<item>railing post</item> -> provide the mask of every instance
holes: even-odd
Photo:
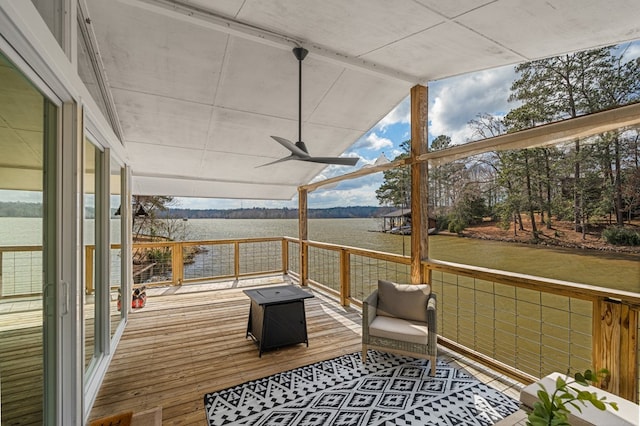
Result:
[[[172,244],[172,285],[182,285],[184,277],[184,269],[183,248],[183,244],[179,242]]]
[[[239,241],[235,241],[234,244],[234,275],[236,279],[239,279],[240,271],[240,256]]]
[[[287,239],[283,237],[282,242],[282,270],[283,274],[287,274],[288,272],[289,267],[288,262],[288,251],[289,243]]]
[[[638,309],[626,304],[605,298],[596,298],[593,303],[593,331],[592,335],[593,361],[596,371],[605,368],[609,371],[609,376],[601,383],[600,387],[605,390],[637,403],[638,395],[638,364],[637,360],[638,352]]]
[[[422,264],[422,274],[425,283],[431,284],[432,280],[432,271],[427,264],[423,263]]]
[[[86,294],[94,294],[94,285],[93,281],[94,273],[94,264],[93,262],[94,246],[90,246],[86,245],[85,248],[85,288]]]
[[[300,258],[301,256],[300,265],[300,286],[304,286],[308,285],[308,258],[309,248],[307,240],[305,240],[300,242]]]
[[[350,297],[351,293],[350,288],[350,254],[348,250],[342,249],[340,252],[340,298],[342,306],[350,306]]]
[[[307,243],[308,237],[308,211],[307,213],[308,202],[307,197],[308,193],[306,189],[299,187],[298,190],[299,195],[298,196],[299,209],[298,213],[299,227],[300,255],[300,286],[307,286],[308,272],[308,247]]]

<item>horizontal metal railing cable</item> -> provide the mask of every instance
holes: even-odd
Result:
[[[37,295],[42,293],[42,250],[41,246],[4,246],[0,248],[0,297],[7,297]]]

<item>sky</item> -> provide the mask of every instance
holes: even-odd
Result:
[[[428,134],[429,144],[436,136],[445,135],[450,136],[453,144],[464,143],[474,139],[473,133],[468,123],[480,114],[488,113],[497,116],[502,116],[518,105],[507,101],[512,83],[517,77],[513,65],[472,73],[428,83]],[[377,124],[360,138],[346,151],[343,155],[358,155],[361,159],[355,167],[360,168],[374,163],[381,154],[391,160],[401,153],[400,144],[410,138],[410,100],[408,96]],[[332,188],[324,187],[308,194],[308,208],[324,208],[340,206],[375,206],[379,204],[375,196],[375,192],[383,182],[382,172],[361,178],[342,182]],[[174,198],[173,207],[192,209],[229,209],[258,207],[273,208],[298,208],[298,201],[296,196],[290,200],[285,201],[189,198]],[[40,202],[40,194],[23,192],[0,190],[0,200],[32,202]],[[629,60],[640,57],[640,40],[619,46],[619,50],[625,49],[625,58]],[[344,166],[328,166],[313,181],[318,181],[346,173]]]

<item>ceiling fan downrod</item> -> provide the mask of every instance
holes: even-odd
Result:
[[[293,48],[293,52],[295,56],[299,62],[299,80],[298,103],[298,142],[302,143],[301,129],[302,125],[302,89],[302,62],[308,53],[307,49],[300,47]]]

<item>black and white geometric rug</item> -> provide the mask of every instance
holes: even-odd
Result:
[[[359,352],[320,362],[205,395],[204,400],[209,426],[236,425],[273,425],[284,426],[297,425],[312,426],[337,425],[341,426],[374,425],[491,425],[518,410],[517,401],[480,382],[473,377],[439,360],[435,377],[429,376],[429,361],[394,355],[369,350],[367,364],[363,366]]]

